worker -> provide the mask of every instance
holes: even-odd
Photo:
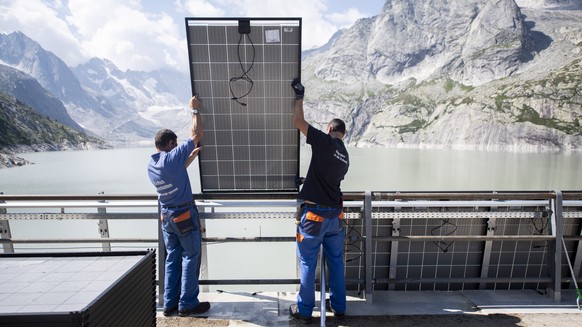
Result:
[[[344,238],[342,194],[340,184],[349,169],[349,156],[343,141],[346,131],[345,122],[337,118],[331,120],[327,126],[326,133],[315,128],[304,119],[303,101],[305,89],[298,79],[294,79],[291,84],[296,96],[293,115],[294,126],[306,137],[306,142],[311,145],[312,151],[311,161],[299,197],[302,202],[299,212],[296,240],[300,269],[300,288],[296,304],[292,304],[289,309],[292,317],[308,324],[312,322],[312,312],[315,305],[315,276],[320,247],[323,243],[323,249],[329,273],[330,298],[327,304],[336,317],[343,317],[346,310],[346,294],[343,249]],[[326,290],[321,290],[323,295]]]

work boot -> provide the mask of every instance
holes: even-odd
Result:
[[[190,315],[199,314],[207,312],[210,308],[210,303],[208,302],[200,302],[197,306],[191,309],[181,310],[177,314],[181,317],[189,316]]]
[[[163,315],[167,317],[173,315],[177,310],[178,312],[178,306],[174,306],[176,307],[168,308],[164,308],[163,311]]]
[[[338,312],[331,307],[331,303],[330,299],[326,299],[326,311],[335,313],[334,314],[334,317],[341,318],[342,318],[346,315],[345,314],[344,312]]]
[[[298,320],[304,324],[311,324],[313,319],[312,318],[310,315],[309,317],[301,315],[296,304],[292,304],[289,308],[290,316],[293,318]]]

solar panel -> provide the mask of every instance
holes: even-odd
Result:
[[[299,131],[293,127],[292,116],[295,95],[290,85],[292,78],[300,76],[301,44],[301,18],[186,18],[186,22],[192,91],[199,96],[203,104],[202,115],[205,131],[202,141],[204,147],[199,156],[200,173],[202,192],[219,192],[246,191],[250,192],[281,191],[297,191],[296,179],[299,173]]]

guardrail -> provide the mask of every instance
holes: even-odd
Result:
[[[582,258],[582,191],[475,192],[345,192],[344,199],[346,240],[345,249],[347,289],[360,291],[367,300],[372,301],[374,290],[433,290],[542,288],[559,303],[562,288],[572,287],[574,280],[581,280],[580,269]],[[158,266],[160,291],[163,287],[164,248],[160,237],[111,237],[109,223],[116,220],[145,219],[159,219],[157,200],[154,195],[0,195],[0,239],[5,253],[14,252],[17,244],[62,243],[99,243],[104,251],[111,251],[114,243],[158,243]],[[294,219],[298,204],[293,193],[238,194],[223,194],[195,194],[203,224],[207,219],[256,219],[271,218]],[[12,237],[10,220],[98,220],[97,237],[35,238]],[[299,279],[211,279],[203,270],[200,285],[248,284],[299,284]],[[227,237],[203,237],[204,245],[213,242],[295,242],[295,236]],[[564,253],[572,258],[572,269],[565,264]]]

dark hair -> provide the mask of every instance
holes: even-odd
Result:
[[[167,145],[171,141],[177,141],[177,135],[172,131],[168,129],[162,129],[156,133],[155,140],[155,145],[158,149],[163,147]]]
[[[331,131],[334,132],[339,132],[345,135],[346,129],[345,122],[342,120],[338,118],[334,118],[328,123],[328,127],[331,127]]]

